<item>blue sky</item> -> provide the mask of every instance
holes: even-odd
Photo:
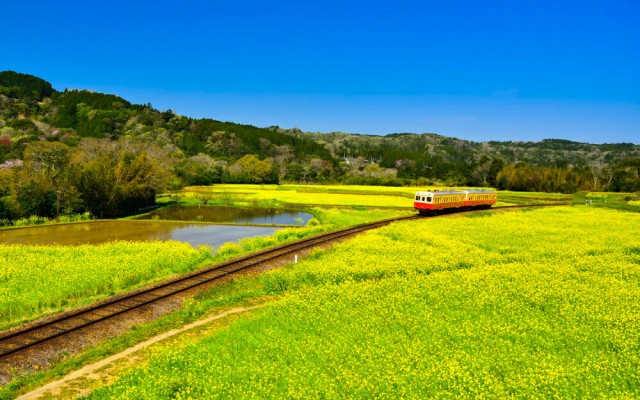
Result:
[[[640,141],[640,1],[622,1],[402,1],[154,1],[67,2],[1,0],[0,9],[4,21],[0,26],[0,68],[37,75],[51,82],[56,89],[79,88],[118,94],[135,103],[150,103],[158,109],[172,109],[183,115],[267,126],[298,127],[306,131],[382,134],[398,132],[431,132],[473,140],[535,140],[559,138],[595,143]]]

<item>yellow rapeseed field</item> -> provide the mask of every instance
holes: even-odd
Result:
[[[156,241],[158,242],[116,242],[97,245],[63,246],[42,246],[0,245],[0,328],[4,329],[9,326],[47,314],[76,306],[135,287],[139,284],[151,282],[155,279],[186,272],[211,257],[211,249],[204,247],[198,250],[186,243]]]
[[[434,190],[461,190],[465,188],[435,187],[387,187],[365,186],[315,185],[242,185],[223,184],[211,186],[196,186],[184,188],[184,195],[189,198],[209,197],[213,199],[223,200],[231,204],[283,204],[308,206],[312,205],[329,206],[350,206],[392,208],[413,208],[413,197],[417,191]],[[552,202],[567,197],[551,194],[505,192],[505,196],[515,199],[520,203],[525,202],[531,203]],[[502,201],[499,194],[497,206],[511,204],[511,202]]]
[[[187,338],[155,350],[148,365],[131,371],[110,386],[92,393],[91,398],[477,398],[639,398],[640,387],[640,214],[581,206],[450,216],[396,224],[363,234],[328,251],[320,251],[300,263],[270,273],[260,279],[267,293],[283,294],[282,300],[232,324],[229,328],[197,341]]]

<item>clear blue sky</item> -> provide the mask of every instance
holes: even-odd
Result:
[[[640,1],[408,1],[160,1],[113,1],[103,2],[0,0],[0,70],[9,69],[42,77],[59,89],[78,88],[118,94],[135,103],[150,103],[158,109],[172,109],[183,115],[267,126],[298,127],[306,131],[382,134],[398,132],[431,132],[473,140],[536,140],[558,138],[597,143],[626,141],[640,144]]]

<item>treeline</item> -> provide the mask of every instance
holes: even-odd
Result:
[[[156,196],[159,192],[169,189],[178,189],[185,184],[238,183],[278,183],[277,171],[268,159],[261,160],[254,155],[248,154],[231,163],[216,160],[203,154],[185,158],[178,158],[157,145],[139,142],[130,138],[123,137],[117,140],[89,138],[83,138],[73,147],[54,141],[41,141],[28,143],[24,149],[23,160],[14,162],[10,167],[0,168],[0,220],[11,221],[33,215],[50,218],[57,218],[61,215],[89,212],[99,218],[119,217],[138,213],[154,205]]]
[[[78,90],[55,91],[48,81],[29,75],[4,70],[0,77],[0,219],[26,215],[55,216],[65,212],[89,211],[98,216],[117,216],[132,213],[151,204],[157,191],[179,188],[184,185],[202,185],[220,183],[257,183],[304,182],[387,185],[458,185],[491,186],[503,189],[570,193],[579,190],[640,191],[638,172],[640,146],[629,143],[597,145],[560,140],[547,140],[540,142],[471,142],[434,134],[355,135],[344,133],[305,133],[298,129],[263,128],[209,119],[195,119],[179,115],[171,110],[159,111],[150,106],[133,104],[115,95]]]
[[[4,71],[0,73],[0,94],[11,97],[29,100],[36,100],[51,96],[55,91],[50,83],[40,78],[26,74],[22,74],[12,71]]]
[[[154,205],[156,193],[165,188],[170,177],[164,165],[164,156],[159,149],[126,140],[114,141],[106,139],[83,139],[74,149],[60,142],[35,142],[27,144],[24,154],[24,161],[16,167],[0,169],[0,220],[14,220],[33,215],[55,219],[61,215],[89,212],[98,217],[115,217],[137,213],[144,208]]]
[[[582,169],[572,168],[546,167],[538,167],[525,164],[505,166],[497,175],[494,186],[500,189],[520,191],[530,191],[572,193],[583,190],[622,192],[635,192],[640,191],[640,158],[632,158],[618,164],[608,166],[598,163],[593,163]]]

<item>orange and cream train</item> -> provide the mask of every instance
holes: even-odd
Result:
[[[487,209],[497,202],[497,192],[490,190],[441,191],[435,190],[431,191],[417,192],[415,196],[414,207],[418,211],[420,215],[433,215],[440,212],[463,211],[474,209]]]

